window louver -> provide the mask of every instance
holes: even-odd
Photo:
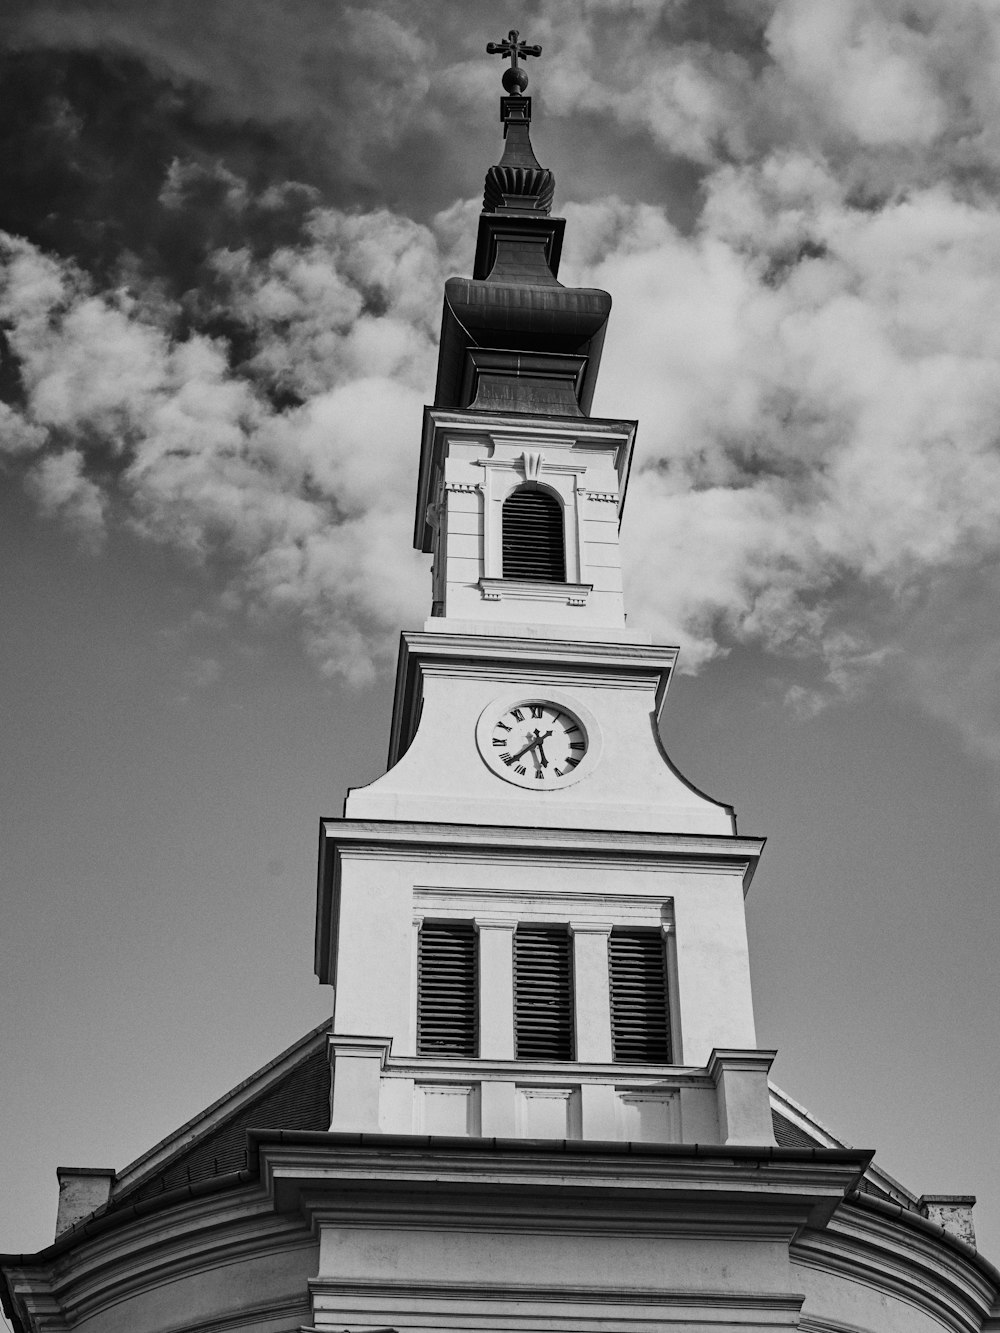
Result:
[[[658,932],[613,930],[609,938],[609,961],[612,1025],[613,1057],[615,1061],[643,1063],[670,1063],[671,1058],[665,958],[662,936]]]
[[[424,922],[419,931],[418,950],[417,1052],[421,1055],[441,1055],[475,1057],[477,1053],[478,1009],[477,943],[475,928],[471,922]]]
[[[517,1059],[542,1060],[573,1060],[573,997],[571,940],[567,930],[560,928],[519,926],[514,937],[515,1048]]]
[[[562,507],[552,496],[540,489],[521,487],[512,492],[504,502],[502,516],[502,565],[504,578],[552,582],[566,581]]]

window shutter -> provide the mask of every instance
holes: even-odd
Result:
[[[478,981],[476,932],[472,922],[435,922],[425,921],[419,930],[418,949],[417,1051],[419,1055],[476,1056],[478,1041]]]
[[[518,1059],[541,1060],[572,1060],[574,1044],[571,938],[565,928],[522,926],[514,934],[515,1051]]]
[[[512,492],[504,502],[502,514],[502,565],[504,578],[551,582],[562,582],[566,579],[562,507],[547,491],[536,488],[520,487]]]
[[[609,960],[613,1053],[614,1061],[645,1063],[670,1063],[671,1055],[664,944],[660,932],[619,930],[614,929],[609,938]]]

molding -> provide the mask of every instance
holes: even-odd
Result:
[[[525,471],[522,461],[523,455],[511,457],[495,456],[474,460],[474,465],[487,470],[507,471],[515,476],[524,475],[525,480],[538,480],[542,472],[569,476],[585,474],[588,469],[588,464],[555,463],[548,460],[541,449],[537,448],[527,449],[523,453],[541,457],[542,461],[536,471],[529,477]]]
[[[416,923],[428,918],[463,920],[473,919],[482,928],[513,926],[525,920],[568,920],[582,931],[624,926],[657,929],[668,935],[674,930],[672,897],[655,894],[614,896],[604,894],[486,888],[448,888],[418,884],[413,891],[413,916]]]
[[[228,1268],[235,1264],[257,1265],[263,1257],[294,1251],[315,1251],[316,1239],[299,1216],[278,1216],[256,1179],[237,1190],[176,1192],[146,1202],[135,1209],[126,1208],[104,1220],[110,1225],[77,1236],[69,1245],[55,1245],[35,1256],[24,1256],[14,1265],[4,1256],[5,1275],[17,1270],[17,1295],[28,1311],[36,1309],[39,1299],[66,1319],[66,1327],[73,1327],[146,1292],[164,1289],[177,1280]],[[196,1327],[215,1327],[210,1318]],[[37,1327],[56,1328],[60,1325],[45,1322]],[[261,1307],[252,1303],[249,1318]]]
[[[391,1037],[344,1034],[329,1032],[327,1040],[327,1048],[331,1058],[341,1054],[349,1056],[378,1058],[381,1070],[385,1068],[390,1055],[392,1043]]]
[[[536,902],[550,906],[558,904],[561,909],[586,911],[592,904],[606,914],[609,908],[633,909],[642,913],[672,911],[673,899],[669,896],[629,894],[607,894],[592,892],[562,892],[526,889],[501,889],[472,887],[456,888],[418,884],[414,886],[414,898],[435,899],[434,910],[448,902],[476,903],[496,899],[503,903],[514,902]],[[830,1146],[846,1146],[840,1142]]]
[[[802,1226],[826,1216],[860,1177],[871,1154],[834,1150],[631,1142],[448,1137],[420,1135],[250,1131],[247,1136],[264,1185],[279,1211],[301,1208],[312,1225],[338,1217],[351,1226],[380,1225],[425,1229],[443,1225],[502,1231],[508,1229],[607,1234],[610,1206],[624,1235],[648,1229],[650,1234],[711,1235],[791,1242]],[[539,1214],[538,1194],[545,1196],[546,1208]]]
[[[477,583],[484,600],[499,601],[541,601],[580,606],[586,606],[594,585],[568,582],[550,583],[482,576]]]
[[[729,1070],[743,1072],[767,1074],[777,1054],[776,1049],[747,1049],[715,1048],[710,1054],[707,1071],[716,1087],[724,1073]]]
[[[808,1229],[796,1238],[790,1252],[792,1263],[836,1276],[897,1299],[928,1314],[957,1333],[978,1331],[997,1296],[997,1284],[989,1280],[973,1251],[969,1256],[940,1242],[942,1238],[905,1223],[905,1209],[891,1216],[893,1205],[887,1207],[888,1216],[876,1210],[856,1207],[857,1199],[849,1196],[837,1209],[823,1231]]]
[[[618,1091],[670,1093],[682,1087],[693,1087],[711,1091],[714,1086],[706,1069],[700,1067],[577,1061],[529,1061],[509,1059],[409,1056],[389,1057],[385,1070],[386,1076],[407,1077],[448,1081],[507,1081],[522,1086],[553,1084],[565,1086],[590,1082],[614,1086]]]
[[[309,1296],[256,1305],[228,1316],[211,1319],[200,1318],[191,1323],[171,1324],[170,1333],[240,1333],[254,1325],[293,1321],[302,1329],[309,1327],[302,1320],[311,1319],[313,1313]],[[364,1333],[395,1333],[395,1330],[366,1329]]]
[[[416,1284],[408,1280],[342,1279],[334,1277],[315,1277],[308,1282],[313,1294],[328,1293],[362,1298],[386,1292],[390,1299],[511,1301],[526,1305],[534,1302],[616,1306],[660,1306],[667,1308],[706,1306],[713,1309],[748,1309],[798,1312],[804,1299],[800,1293],[746,1291],[742,1290],[713,1291],[704,1289],[626,1287],[535,1285],[516,1283],[494,1283],[428,1282]],[[382,1329],[366,1326],[365,1333],[387,1333]]]
[[[498,850],[533,857],[587,855],[649,861],[661,866],[672,865],[736,871],[761,855],[764,839],[732,835],[615,830],[573,829],[543,826],[463,824],[416,821],[328,818],[321,820],[321,839],[341,851],[370,849],[380,854],[394,845],[416,850],[421,857],[437,849],[448,854],[462,850],[480,852],[492,859]]]

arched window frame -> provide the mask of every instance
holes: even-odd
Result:
[[[503,550],[506,516],[508,512],[508,501],[520,492],[537,492],[549,497],[555,504],[561,526],[562,552],[562,577],[551,582],[566,583],[571,581],[568,576],[567,533],[567,521],[569,514],[561,495],[551,486],[535,481],[523,481],[508,490],[501,504],[501,563],[503,567]],[[517,578],[504,567],[503,578]],[[542,583],[547,580],[537,580]]]
[[[567,463],[552,463],[545,466],[541,479],[531,480],[525,477],[523,470],[515,465],[515,460],[501,462],[490,460],[492,466],[486,466],[483,490],[484,526],[483,574],[488,579],[503,579],[502,548],[502,518],[504,502],[513,491],[527,484],[547,491],[559,504],[562,509],[566,584],[575,585],[581,582],[582,525],[583,521],[578,485],[586,471],[585,464]]]

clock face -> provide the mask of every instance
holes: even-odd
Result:
[[[541,699],[529,699],[486,711],[480,721],[477,738],[486,763],[500,776],[520,786],[541,790],[567,785],[578,776],[577,771],[587,758],[590,748],[588,729],[576,712],[559,703]]]

